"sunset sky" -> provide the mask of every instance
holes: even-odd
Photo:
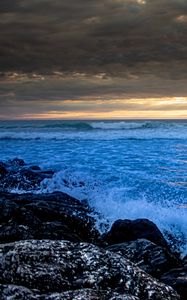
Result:
[[[55,119],[105,119],[170,118],[187,119],[187,0],[60,0],[0,0],[0,119]]]

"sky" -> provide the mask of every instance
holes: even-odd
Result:
[[[139,119],[166,118],[187,119],[187,0],[181,0],[20,0],[0,0],[0,119],[119,119]]]

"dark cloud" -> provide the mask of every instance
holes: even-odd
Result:
[[[0,118],[17,115],[32,114],[39,112],[59,111],[96,111],[105,112],[115,110],[115,99],[122,99],[121,105],[116,104],[118,108],[131,110],[142,109],[142,104],[137,102],[133,104],[127,101],[132,98],[142,98],[187,97],[187,0],[61,0],[0,0],[0,99],[1,111]],[[168,107],[166,98],[166,104],[156,105],[153,110],[169,110],[179,108],[179,104],[172,104]],[[144,101],[143,108],[148,111],[154,108]],[[180,109],[185,111],[186,101],[180,105]],[[98,105],[99,99],[107,104]]]
[[[89,74],[96,74],[103,71],[110,76],[125,76],[129,73],[155,74],[160,77],[181,78],[187,77],[184,68],[187,58],[187,21],[184,16],[187,15],[187,0],[147,0],[146,4],[142,4],[138,1],[132,0],[70,0],[1,0],[0,5],[0,64],[2,72],[11,71],[50,73],[56,70],[70,72],[85,72]]]

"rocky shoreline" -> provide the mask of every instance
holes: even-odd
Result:
[[[42,171],[39,167],[27,165],[20,158],[0,164],[0,299],[37,299],[46,300],[75,299],[132,300],[162,299],[169,300],[186,299],[187,291],[187,257],[181,259],[179,255],[173,252],[160,231],[154,223],[147,219],[129,220],[117,220],[108,232],[101,235],[97,228],[95,219],[93,215],[93,210],[86,201],[80,201],[66,194],[59,192],[48,194],[34,194],[30,193],[18,194],[8,192],[13,188],[19,188],[28,191],[38,188],[42,180],[53,176],[53,171]]]

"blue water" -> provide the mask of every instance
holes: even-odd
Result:
[[[0,160],[6,160],[17,157],[24,159],[27,163],[38,165],[43,168],[56,170],[54,177],[44,181],[41,185],[39,192],[64,191],[80,199],[87,199],[104,218],[97,223],[107,220],[109,224],[119,218],[128,218],[132,219],[141,218],[148,218],[157,224],[164,234],[169,231],[182,243],[181,250],[185,253],[187,249],[187,121],[55,121],[2,121],[0,125]]]

